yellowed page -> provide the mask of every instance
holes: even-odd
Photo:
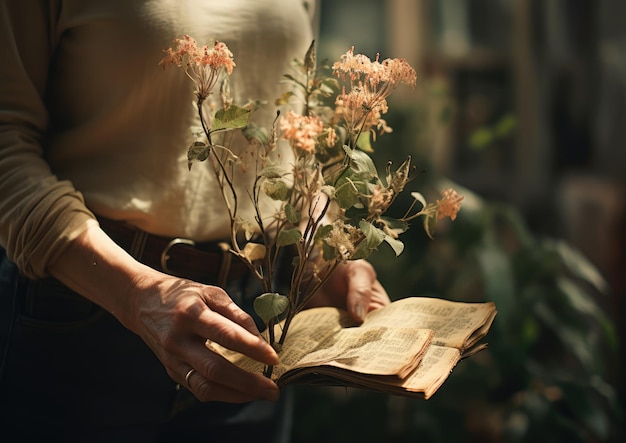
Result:
[[[316,308],[300,312],[292,321],[284,346],[279,355],[282,362],[273,369],[272,379],[277,380],[286,372],[293,369],[325,365],[368,374],[395,375],[400,378],[406,376],[420,360],[430,342],[433,332],[429,330],[419,330],[412,328],[394,328],[366,325],[355,327],[354,322],[346,312],[335,308]],[[263,372],[263,365],[238,353],[226,349],[214,343],[208,343],[209,348],[222,355],[244,369],[253,372]],[[277,325],[276,330],[279,337],[281,325]]]
[[[457,348],[463,350],[471,346],[486,334],[496,313],[494,304],[490,302],[484,303],[465,303],[427,297],[409,297],[394,302],[384,308],[370,312],[365,319],[364,326],[386,326],[425,329],[432,329],[435,333],[432,340],[432,344]]]
[[[298,368],[325,365],[371,375],[395,375],[401,378],[405,377],[415,366],[421,358],[430,342],[433,331],[399,328],[373,327],[354,327],[340,330],[326,342],[320,344],[318,349],[302,358],[293,368]]]
[[[455,366],[460,361],[460,354],[459,349],[433,345],[429,345],[419,364],[406,378],[400,379],[396,377],[363,374],[356,372],[351,372],[347,378],[345,373],[341,378],[341,374],[325,366],[315,368],[316,377],[305,376],[302,380],[306,383],[324,385],[341,385],[350,387],[365,388],[388,393],[414,397],[419,395],[426,399],[430,398],[446,380]]]
[[[424,393],[425,399],[430,398],[444,382],[447,378],[460,359],[461,355],[458,349],[434,345],[431,345],[427,350],[419,365],[408,377],[398,384],[404,390],[411,392],[419,392]]]
[[[287,333],[287,337],[280,354],[281,364],[274,368],[272,379],[276,380],[285,372],[299,365],[303,358],[312,354],[322,346],[330,346],[334,340],[330,339],[346,327],[354,325],[354,321],[350,317],[348,313],[334,308],[326,307],[301,311],[294,318]],[[282,324],[276,326],[276,336],[280,336]]]
[[[333,308],[325,307],[302,311],[295,316],[289,328],[286,342],[279,354],[281,361],[279,365],[275,366],[272,375],[272,379],[276,380],[285,372],[291,369],[305,356],[313,352],[320,344],[345,327],[354,325],[354,322],[346,312]],[[207,342],[207,347],[247,371],[261,373],[265,367],[260,363],[239,353],[229,350],[215,343]],[[282,325],[276,325],[276,336],[280,337]]]

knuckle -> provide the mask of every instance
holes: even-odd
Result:
[[[238,324],[245,325],[255,324],[251,316],[244,311],[243,311],[239,309],[238,310],[234,312],[234,318]]]
[[[213,340],[225,346],[236,341],[235,330],[234,332],[231,328],[219,325],[215,325],[213,332]]]
[[[219,365],[217,361],[213,359],[205,361],[202,368],[202,372],[204,381],[211,381],[216,380],[216,381],[220,379],[220,375]]]
[[[205,379],[200,379],[198,376],[199,381],[195,390],[195,394],[198,399],[203,402],[211,401],[216,399],[216,393],[215,384]]]
[[[218,306],[224,306],[228,305],[232,301],[226,292],[222,288],[215,286],[206,286],[203,291],[204,295],[208,298],[213,305]]]
[[[178,347],[179,341],[175,334],[173,329],[167,329],[161,333],[160,341],[162,348],[168,351],[172,351]]]
[[[348,271],[350,278],[357,278],[361,276],[367,276],[368,281],[367,283],[371,285],[377,278],[376,272],[373,266],[368,261],[364,260],[358,260],[350,263],[350,268]],[[362,283],[365,284],[365,282]]]

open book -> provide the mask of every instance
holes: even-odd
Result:
[[[478,343],[487,333],[496,314],[495,304],[491,303],[464,303],[426,297],[410,297],[396,301],[385,307],[369,313],[361,325],[357,326],[347,312],[334,308],[314,308],[300,312],[294,317],[286,340],[280,353],[281,363],[273,368],[272,377],[280,387],[290,383],[301,383],[364,388],[394,394],[416,396],[429,399],[443,383],[459,360],[477,352],[487,345]],[[264,370],[262,364],[240,354],[225,349],[214,343],[207,343],[210,348],[246,370],[260,373]],[[276,332],[280,335],[280,324]]]

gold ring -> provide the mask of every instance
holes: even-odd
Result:
[[[190,388],[189,381],[190,378],[193,373],[196,372],[195,369],[192,368],[186,373],[185,378],[185,383],[188,388]]]

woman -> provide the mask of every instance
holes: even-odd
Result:
[[[236,69],[230,81],[236,103],[255,98],[271,102],[282,93],[280,79],[293,59],[302,57],[313,38],[314,5],[310,1],[110,0],[1,0],[0,11],[0,243],[4,249],[0,280],[0,418],[4,435],[38,436],[65,441],[188,441],[192,439],[215,441],[253,436],[256,442],[284,437],[286,420],[276,384],[258,374],[243,372],[204,347],[207,338],[270,365],[279,362],[275,351],[261,338],[253,318],[238,306],[255,297],[249,280],[235,263],[227,270],[217,242],[226,237],[229,227],[211,170],[203,166],[187,169],[186,151],[195,121],[192,85],[179,70],[161,70],[157,64],[174,39],[188,33],[201,42],[224,41],[235,55]],[[315,302],[347,307],[357,318],[389,301],[369,263],[355,262],[341,268]],[[266,119],[276,111],[267,105],[255,118]]]

